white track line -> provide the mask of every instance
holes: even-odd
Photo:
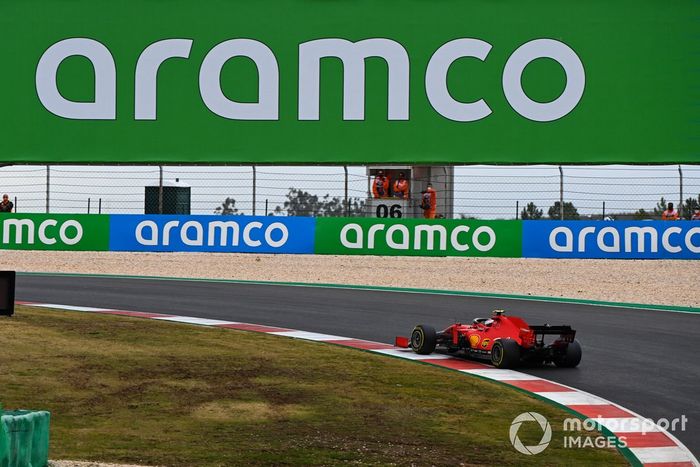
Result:
[[[189,324],[193,324],[207,326],[218,326],[232,324],[241,324],[233,321],[228,321],[220,320],[191,317],[171,316],[166,317],[156,317],[152,319],[164,321],[169,321],[182,323]]]

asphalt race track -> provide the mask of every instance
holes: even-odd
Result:
[[[270,325],[392,343],[395,335],[408,335],[415,324],[422,323],[444,328],[456,320],[467,322],[478,316],[488,316],[492,310],[501,308],[523,317],[532,324],[570,324],[576,329],[584,350],[582,364],[576,369],[543,368],[524,371],[601,396],[652,419],[680,417],[684,414],[689,419],[685,432],[673,432],[697,457],[700,453],[700,315],[658,311],[530,301],[311,287],[298,287],[246,284],[88,277],[18,275],[16,300],[166,313]]]

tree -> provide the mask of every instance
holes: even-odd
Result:
[[[543,209],[538,209],[534,202],[530,202],[521,212],[521,220],[536,220],[541,219],[543,215]]]
[[[635,220],[639,220],[650,219],[652,216],[652,214],[644,209],[638,209],[633,215]]]
[[[563,208],[564,212],[563,220],[578,220],[580,217],[575,207],[572,202],[564,202]],[[556,201],[548,210],[548,214],[551,219],[560,219],[560,212],[561,206],[560,201]]]
[[[653,215],[656,217],[661,217],[662,213],[667,209],[667,203],[664,197],[661,197],[659,202],[656,205],[653,210]]]
[[[687,198],[682,206],[681,215],[682,219],[686,220],[690,220],[694,212],[698,209],[700,209],[700,193],[697,198]]]
[[[352,217],[357,216],[363,216],[365,212],[366,206],[366,201],[360,198],[356,197],[352,197],[348,199],[348,216]]]
[[[287,195],[287,201],[284,202],[284,208],[289,216],[337,217],[345,215],[344,199],[340,197],[331,197],[328,193],[322,198],[305,191],[291,187]],[[361,215],[365,207],[365,201],[358,198],[349,198],[348,203],[348,216]],[[275,212],[279,212],[276,207]]]
[[[235,206],[236,201],[233,198],[227,197],[222,204],[222,205],[218,207],[214,210],[214,214],[227,215],[235,215],[238,213],[238,209]]]
[[[319,215],[321,207],[319,201],[318,196],[309,193],[295,188],[290,188],[287,197],[287,201],[284,202],[284,208],[286,209],[289,216],[311,216],[315,217]]]

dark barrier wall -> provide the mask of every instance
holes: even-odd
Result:
[[[16,277],[16,271],[0,271],[0,315],[12,316],[14,314]],[[2,457],[0,454],[0,460]]]
[[[474,0],[364,0],[342,1],[292,0],[245,1],[189,0],[111,2],[90,0],[3,0],[0,4],[0,54],[3,58],[0,162],[16,163],[289,164],[332,164],[519,164],[700,163],[700,96],[696,87],[700,80],[698,26],[700,3],[696,0],[504,0],[492,1]]]

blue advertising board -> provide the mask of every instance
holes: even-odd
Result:
[[[542,258],[599,258],[622,259],[700,259],[700,223],[690,221],[523,221],[523,257]]]
[[[173,252],[223,252],[268,253],[301,253],[312,254],[314,250],[315,219],[299,217],[243,216],[198,215],[190,216],[168,215],[111,215],[110,220],[110,251]]]

